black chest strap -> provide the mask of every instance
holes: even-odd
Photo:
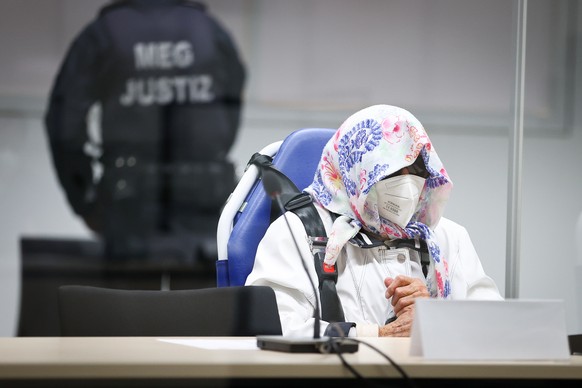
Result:
[[[324,264],[325,246],[327,242],[327,235],[322,220],[313,203],[310,195],[299,190],[293,182],[284,174],[278,170],[272,164],[272,158],[255,152],[248,163],[258,165],[261,174],[267,168],[279,176],[284,183],[281,189],[281,200],[286,210],[294,213],[299,217],[303,224],[310,240],[316,272],[318,276],[318,286],[320,295],[322,320],[329,322],[344,322],[345,318],[339,298],[337,294],[336,285],[338,275],[336,265],[331,267]],[[279,215],[279,211],[272,205],[271,212],[271,222]]]
[[[395,240],[395,244],[397,248],[407,248],[418,251],[420,256],[422,271],[426,279],[428,273],[428,269],[430,262],[430,258],[428,248],[426,243],[424,240],[416,239],[403,239],[399,240]]]
[[[312,202],[310,197],[306,192],[301,195],[308,197],[311,201],[305,205],[287,210],[294,212],[302,221],[310,241],[310,247],[313,254],[314,264],[319,281],[318,284],[320,295],[322,319],[328,322],[344,322],[345,318],[339,298],[337,294],[336,285],[338,277],[337,266],[335,265],[331,266],[324,264],[325,250],[327,243],[327,235],[320,216]]]

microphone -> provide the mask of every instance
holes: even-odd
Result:
[[[313,314],[314,322],[314,328],[313,339],[320,339],[320,306],[316,288],[307,268],[296,239],[286,215],[286,210],[281,200],[281,196],[282,186],[280,180],[281,179],[276,173],[269,169],[264,168],[262,172],[262,180],[264,189],[271,199],[276,202],[284,218],[293,240],[296,250],[300,257],[302,266],[307,275],[315,297],[315,306]]]
[[[318,293],[301,253],[300,249],[290,224],[286,215],[286,210],[281,200],[282,188],[282,179],[277,173],[270,169],[262,167],[262,181],[264,189],[271,199],[275,201],[285,220],[288,229],[291,235],[303,268],[308,278],[315,297],[315,305],[313,314],[314,322],[314,330],[312,339],[290,338],[286,338],[282,336],[270,335],[263,335],[257,336],[257,344],[259,348],[266,350],[273,350],[297,353],[310,353],[314,352],[327,353],[335,352],[338,353],[352,353],[358,351],[358,342],[347,339],[336,339],[329,337],[320,337],[320,306]]]
[[[275,199],[280,198],[282,187],[281,183],[278,176],[271,170],[263,167],[262,172],[262,182],[264,190],[271,199]]]

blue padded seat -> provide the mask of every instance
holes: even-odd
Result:
[[[236,214],[232,221],[232,230],[228,238],[226,258],[219,258],[216,264],[217,276],[217,286],[236,286],[243,285],[252,269],[257,247],[270,223],[271,200],[264,191],[258,178],[245,196],[243,211]],[[336,130],[327,128],[305,128],[296,131],[287,136],[283,141],[273,157],[273,164],[291,179],[299,189],[303,189],[311,183],[324,146],[331,138]],[[236,200],[231,197],[229,201]]]

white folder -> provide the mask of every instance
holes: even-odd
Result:
[[[418,299],[415,303],[415,314],[411,336],[411,355],[438,360],[564,360],[570,358],[563,301],[557,300],[521,300],[517,299],[500,301]]]

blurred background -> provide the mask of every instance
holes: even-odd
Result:
[[[506,292],[508,208],[516,45],[516,2],[503,0],[206,0],[207,9],[230,31],[248,71],[241,127],[230,155],[240,176],[251,154],[305,126],[337,128],[352,112],[376,103],[396,105],[411,111],[423,123],[455,186],[444,215],[467,227],[487,273],[496,281],[502,293]],[[565,302],[568,333],[582,333],[582,177],[579,169],[582,159],[582,0],[528,0],[525,73],[524,129],[521,184],[518,295],[522,299],[560,299]],[[71,210],[54,171],[43,122],[51,85],[70,43],[106,1],[88,0],[0,0],[0,219],[0,336],[17,336],[22,287],[22,240],[32,238],[93,239],[92,233]]]

